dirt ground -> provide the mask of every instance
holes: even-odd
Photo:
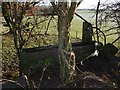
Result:
[[[69,88],[120,88],[120,49],[115,56],[106,57],[99,55],[101,56],[94,56],[89,58],[85,60],[84,65],[78,64],[77,63],[76,70],[76,75],[75,80],[63,86],[61,86],[59,69],[59,65],[53,66],[48,66],[43,75],[42,69],[40,69],[33,74],[30,74],[28,77],[30,85],[30,87],[33,86],[38,87],[39,84],[40,86],[40,88],[64,88],[62,87]]]
[[[85,66],[77,65],[76,72],[77,70],[77,75],[75,81],[64,86],[65,87],[70,88],[68,87],[77,88],[92,88],[90,87],[97,88],[119,88],[120,86],[120,79],[119,81],[120,75],[120,57],[117,57],[120,55],[116,55],[118,56],[114,58],[115,62],[111,62],[113,66],[109,65],[110,66],[101,65],[102,64],[98,61],[97,62],[93,62],[91,63],[100,64],[100,69],[99,67],[95,66],[91,68]],[[49,66],[48,68],[45,72],[41,81],[40,88],[56,88],[61,87],[60,84],[59,69],[59,65],[57,68],[51,69]],[[39,72],[34,75],[29,76],[31,81],[32,79],[37,87],[40,82],[41,74],[40,72]],[[97,59],[98,60],[99,60],[104,59],[99,57],[95,58],[94,56],[93,61]],[[96,69],[95,69],[96,67],[98,68]],[[79,67],[79,71],[78,69]]]

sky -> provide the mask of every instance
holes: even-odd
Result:
[[[79,5],[78,9],[92,9],[97,7],[97,4],[99,0],[83,0],[81,4]],[[115,2],[119,2],[118,1],[120,2],[120,0],[100,0],[101,3],[108,3],[113,2],[111,3]],[[48,0],[41,0],[44,1],[46,2],[46,4],[50,1]],[[59,1],[63,1],[65,0],[61,0]],[[75,0],[73,0],[73,1],[74,1]],[[79,1],[80,0],[78,0],[78,1]]]
[[[91,9],[96,8],[97,4],[99,0],[83,0],[81,4],[80,4],[78,8],[81,9]],[[120,3],[120,0],[100,0],[101,3],[108,3],[112,2],[112,3],[117,1],[118,2],[119,1]]]
[[[78,9],[93,9],[93,8],[96,8],[97,4],[99,0],[83,0],[82,3],[79,5]],[[109,3],[109,2],[116,2],[117,1],[117,2],[120,2],[120,0],[100,0],[101,3]],[[40,0],[44,2],[46,2],[44,4],[46,3],[46,5],[48,5],[49,0]],[[13,0],[13,1],[29,1],[29,0]],[[5,0],[5,1],[10,1],[10,0]],[[39,1],[39,0],[35,0],[35,1]],[[0,0],[1,1],[1,0]],[[12,0],[11,0],[12,1]],[[62,1],[62,0],[61,0]],[[63,0],[64,1],[64,0]],[[73,0],[74,1],[74,0]],[[78,1],[79,1],[79,0]]]

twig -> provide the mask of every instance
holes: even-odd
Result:
[[[116,26],[118,27],[113,27],[109,29],[105,30],[104,31],[104,32],[108,32],[115,29],[119,29],[120,27],[120,26]]]
[[[103,35],[104,39],[104,45],[106,45],[106,36],[103,31],[102,31],[98,28],[96,27],[92,27],[95,28],[96,28],[98,32],[99,29],[99,33],[100,31]],[[96,33],[97,33],[97,32],[96,31]]]
[[[97,21],[98,23],[98,13],[100,4],[100,0],[99,1],[97,6],[96,15],[96,28],[97,38],[97,42],[99,42],[99,40],[98,29],[97,30],[98,26],[97,23],[98,25]]]
[[[90,24],[88,21],[78,14],[76,13],[74,14],[77,16],[87,23]]]
[[[52,15],[48,23],[47,28],[45,32],[45,34],[46,36],[50,25],[50,23],[53,17],[53,15]]]
[[[13,83],[17,85],[22,88],[24,88],[24,87],[20,85],[21,84],[13,80],[5,79],[1,79],[0,82],[4,82],[5,81]]]
[[[114,40],[111,44],[113,44],[118,40],[120,39],[120,35],[118,38]]]
[[[46,65],[45,66],[43,69],[42,74],[40,78],[40,82],[39,82],[37,90],[39,90],[39,88],[40,88],[43,77],[46,70],[49,65],[49,63]]]
[[[82,75],[83,71],[78,68],[78,66],[76,66],[76,68]]]
[[[83,0],[81,0],[77,3],[77,7],[80,5]]]

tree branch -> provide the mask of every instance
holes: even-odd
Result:
[[[68,12],[68,16],[70,23],[72,21],[75,11],[76,8],[80,5],[83,0],[80,0],[77,4],[77,0],[76,2],[71,2],[71,5]]]
[[[68,11],[68,15],[69,21],[70,23],[72,21],[75,11],[75,10],[77,7],[77,2],[71,2],[71,5]]]
[[[80,5],[83,0],[81,0],[77,3],[77,7]]]

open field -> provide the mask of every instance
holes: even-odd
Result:
[[[77,10],[76,12],[89,22],[92,23],[93,27],[95,27],[95,11],[91,11],[87,10],[87,11],[82,10],[84,11]],[[76,30],[78,32],[78,36],[82,39],[81,35],[82,37],[82,25],[83,21],[79,18],[76,16],[75,16],[72,23],[72,28],[71,32],[73,33],[76,33],[72,30]],[[107,42],[108,43],[110,43],[114,41],[118,36],[118,34],[108,35],[108,34],[110,34],[116,32],[116,30],[112,30],[108,32],[105,33],[104,30],[108,29],[106,27],[105,29],[101,29],[105,34],[106,35],[107,35],[109,36],[106,36]],[[115,44],[116,46],[120,46],[120,42],[119,45],[117,41]],[[107,25],[110,25],[110,27],[114,24],[111,23]],[[75,35],[75,34],[71,36],[74,37],[75,37]],[[103,41],[102,39],[101,42]],[[108,27],[109,29],[109,26]],[[94,30],[95,32],[95,29]]]
[[[79,18],[76,16],[75,15],[71,25],[71,37],[73,38],[77,38],[82,39],[82,29],[83,21]],[[76,12],[88,21],[92,23],[93,26],[95,26],[95,11],[85,11],[87,12],[83,11],[76,11]],[[57,35],[57,26],[56,26],[57,24],[57,20],[52,20],[49,27],[48,34]],[[115,40],[118,36],[117,34],[112,34],[114,35],[106,36],[107,40],[108,44],[109,43]],[[42,24],[40,24],[40,28],[41,26],[44,27],[42,31],[44,34],[47,25],[48,23],[48,21],[47,21]],[[0,23],[0,30],[4,31],[8,31],[8,28],[3,26],[1,22]],[[107,34],[105,35],[112,33],[116,32],[117,31],[113,30],[104,34]],[[0,17],[0,20],[3,20],[3,17]],[[118,43],[116,43],[114,44],[118,46]]]

